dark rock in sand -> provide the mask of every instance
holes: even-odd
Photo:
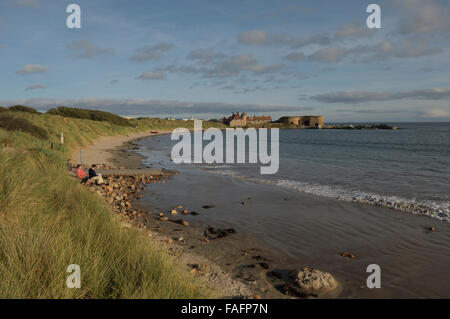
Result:
[[[263,262],[259,263],[260,266],[265,269],[269,269],[270,268],[268,264]]]
[[[203,209],[207,209],[214,208],[217,206],[211,205],[206,205],[202,206]]]
[[[196,212],[194,211],[190,213],[192,216],[196,216],[200,215]]]

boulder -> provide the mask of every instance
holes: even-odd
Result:
[[[299,291],[300,293],[308,295],[317,295],[333,291],[338,287],[338,283],[335,279],[331,274],[314,269],[310,268],[304,268],[300,270],[291,271],[288,276],[295,281],[295,289]]]

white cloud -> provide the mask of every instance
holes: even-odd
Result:
[[[23,75],[31,74],[36,73],[44,73],[48,71],[49,67],[44,65],[30,64],[26,64],[28,65],[25,65],[17,71],[16,70],[16,74]]]
[[[204,49],[200,48],[192,51],[188,54],[187,59],[190,60],[197,60],[202,63],[210,63],[217,60],[222,59],[226,57],[226,55],[222,53],[217,53],[210,49]]]
[[[369,37],[374,35],[375,31],[367,28],[366,26],[360,23],[351,23],[353,24],[348,24],[340,26],[336,31],[333,36],[337,39],[348,38],[348,37],[357,38]]]
[[[162,72],[158,72],[148,71],[141,74],[141,75],[137,77],[137,79],[144,80],[162,80],[164,79],[164,75]]]
[[[394,0],[394,4],[400,9],[399,12],[404,15],[399,28],[399,32],[405,34],[438,34],[440,33],[448,35],[450,27],[450,7],[448,3],[445,5],[434,0]]]
[[[349,53],[349,51],[347,51],[341,48],[333,46],[334,47],[330,47],[322,48],[315,52],[309,56],[308,55],[308,60],[312,61],[331,62],[335,62],[339,61]]]
[[[246,31],[239,34],[238,39],[239,42],[245,44],[255,44],[262,45],[266,43],[267,39],[267,34],[265,31],[261,30],[253,30],[251,31]]]
[[[70,57],[77,59],[87,58],[86,59],[94,58],[92,57],[99,55],[105,57],[109,56],[114,54],[114,48],[109,48],[101,49],[97,47],[92,43],[88,40],[82,40],[76,41],[68,45],[68,48],[71,52]]]
[[[250,31],[241,32],[238,36],[238,41],[242,44],[251,45],[274,46],[286,46],[292,48],[299,48],[314,44],[322,45],[326,45],[331,43],[331,39],[329,35],[325,34],[317,34],[309,36],[294,36],[283,34],[270,34],[262,30],[254,30]]]
[[[379,91],[377,92],[361,91],[339,92],[335,92],[316,95],[310,98],[314,100],[325,103],[361,103],[375,101],[388,101],[405,99],[428,100],[439,100],[450,99],[450,88],[433,88],[429,89],[421,89],[395,93]]]
[[[432,109],[434,110],[429,110],[425,112],[424,117],[429,118],[450,118],[450,112],[449,110],[437,109]]]
[[[39,84],[31,85],[26,88],[25,87],[25,91],[29,91],[39,89],[43,89],[47,88],[44,84],[40,83]]]
[[[131,58],[134,61],[139,62],[143,62],[151,60],[156,60],[162,57],[162,53],[169,51],[173,48],[173,45],[168,43],[163,42],[163,43],[158,44],[153,46],[144,46],[140,48],[139,47]]]

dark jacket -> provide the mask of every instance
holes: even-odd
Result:
[[[92,168],[90,168],[88,172],[89,176],[89,180],[90,179],[94,177],[97,176],[97,175],[94,169]]]

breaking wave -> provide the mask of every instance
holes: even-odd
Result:
[[[213,172],[217,174],[231,176],[235,178],[240,178],[249,181],[261,183],[267,183],[309,194],[350,202],[354,202],[389,208],[404,212],[432,217],[445,222],[450,222],[450,202],[446,201],[421,201],[414,199],[408,199],[396,196],[383,195],[355,190],[350,190],[337,186],[324,185],[304,182],[284,179],[273,180],[247,177],[242,176],[231,170],[219,170]]]

